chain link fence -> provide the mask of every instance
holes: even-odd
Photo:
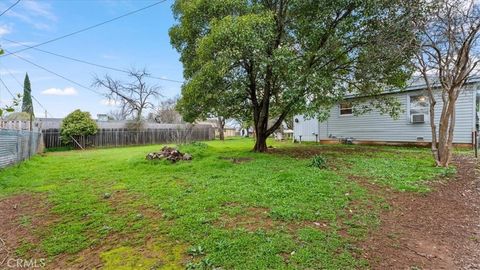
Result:
[[[43,143],[42,134],[38,132],[34,132],[21,130],[16,130],[0,129],[0,168],[4,168],[10,165],[15,164],[27,159],[36,154],[43,151]]]

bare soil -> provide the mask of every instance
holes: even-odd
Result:
[[[40,242],[40,233],[57,219],[49,210],[49,206],[41,195],[27,194],[19,194],[11,197],[0,199],[0,215],[1,219],[0,226],[0,241],[2,246],[0,249],[0,268],[6,265],[8,259],[24,259],[23,254],[19,254],[15,251],[23,246],[28,249],[29,258],[40,260],[46,258],[45,254],[36,249],[31,250],[28,246],[38,246]]]
[[[314,222],[308,221],[292,221],[288,222],[276,220],[269,217],[270,209],[261,207],[246,207],[242,209],[242,213],[231,215],[224,214],[215,225],[219,227],[230,229],[243,229],[252,232],[259,230],[264,230],[266,231],[276,229],[284,229],[292,232],[302,228],[313,228],[319,230],[324,230],[328,229],[328,225],[326,221],[318,221]],[[235,203],[226,203],[224,207],[240,206]]]
[[[362,245],[363,255],[370,263],[372,269],[480,269],[480,176],[478,172],[479,166],[473,158],[465,156],[457,156],[454,161],[457,167],[457,173],[454,179],[437,184],[432,192],[424,194],[393,192],[387,196],[392,208],[381,215],[381,224],[378,230],[374,231]]]
[[[239,164],[249,162],[253,160],[252,158],[246,157],[220,157],[220,159],[225,160],[231,161],[231,162],[235,164]]]
[[[310,147],[300,146],[277,148],[269,149],[267,153],[274,154],[284,155],[296,158],[310,158],[314,156],[314,155],[325,154],[341,155],[346,154],[362,154],[366,156],[374,156],[376,152],[390,152],[395,150],[369,147],[369,148],[365,147],[359,148],[360,147],[348,146],[348,145],[340,147],[337,145],[334,146],[322,145],[322,147]]]
[[[46,265],[37,264],[40,269],[101,269],[105,264],[100,255],[104,252],[118,247],[134,238],[134,236],[123,233],[114,233],[103,239],[98,239],[99,243],[83,250],[76,254],[62,254],[50,260],[38,247],[41,243],[42,232],[48,231],[50,225],[59,221],[58,217],[51,213],[46,197],[36,194],[20,194],[11,197],[0,199],[0,269],[12,269],[7,266],[7,260],[11,259],[18,260],[45,259]],[[123,191],[116,191],[108,200],[112,205],[116,214],[121,215],[129,215],[134,208],[142,218],[147,218],[154,223],[162,218],[162,211],[138,204],[135,200],[135,196]],[[169,256],[168,252],[177,247],[182,247],[181,256],[181,264],[185,263],[187,259],[183,251],[184,247],[173,241],[174,247],[162,243],[162,252],[153,252],[159,241],[170,244],[169,239],[162,239],[153,231],[145,240],[144,248],[139,249],[137,256],[157,259],[160,261]],[[17,250],[26,244],[30,245],[25,254],[18,254]]]

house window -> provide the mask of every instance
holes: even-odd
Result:
[[[418,95],[416,96],[410,96],[409,108],[410,122],[413,123],[423,123],[428,119],[426,119],[429,113],[429,104],[428,99],[426,96],[422,95]]]
[[[344,102],[340,103],[340,115],[352,115],[353,112],[352,107],[352,103],[350,102]]]

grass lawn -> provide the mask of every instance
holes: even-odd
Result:
[[[36,237],[23,240],[16,250],[17,255],[26,257],[33,252],[40,252],[47,257],[52,269],[59,260],[71,267],[96,259],[107,269],[210,269],[216,267],[227,269],[353,269],[368,267],[356,245],[378,222],[378,212],[388,207],[380,192],[372,190],[372,186],[412,192],[428,192],[428,181],[451,172],[434,167],[428,149],[390,147],[298,145],[270,141],[275,153],[259,154],[250,152],[253,140],[235,138],[224,142],[216,141],[183,145],[180,149],[193,155],[194,160],[175,163],[146,161],[144,155],[161,147],[153,146],[49,153],[0,172],[0,199],[21,194],[30,194],[48,207],[52,219],[44,226],[32,226],[28,221],[34,217],[26,215],[19,222]],[[328,169],[311,168],[309,153],[320,153],[328,162]]]

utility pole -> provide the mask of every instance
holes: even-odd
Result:
[[[30,131],[33,131],[33,109],[30,109],[31,111],[29,119],[30,121],[29,125]],[[31,105],[30,107],[32,107]]]
[[[29,112],[30,118],[30,124],[29,129],[30,127],[29,138],[29,144],[28,157],[30,157],[34,154],[32,150],[33,144],[33,107],[31,103],[30,105],[30,110],[29,108],[30,114]]]

